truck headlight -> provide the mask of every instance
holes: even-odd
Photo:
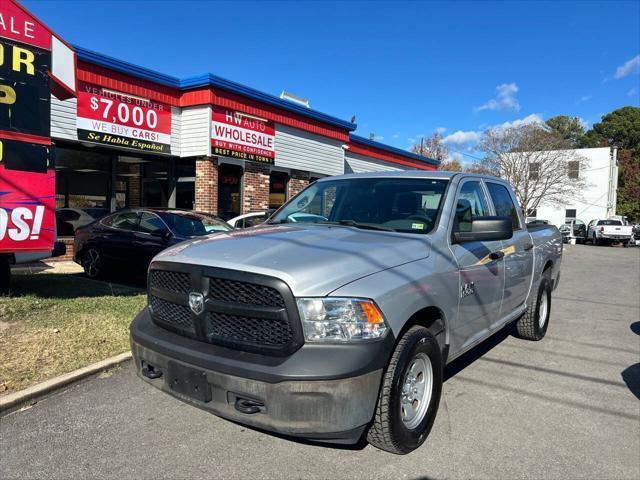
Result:
[[[384,338],[388,328],[382,314],[373,301],[364,299],[352,298],[297,298],[297,303],[301,318],[306,340],[312,342],[328,341],[333,342],[350,342],[367,341]]]

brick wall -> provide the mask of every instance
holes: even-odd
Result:
[[[218,167],[214,160],[209,158],[196,159],[195,200],[194,210],[217,214],[218,178]]]
[[[57,240],[64,243],[66,247],[66,252],[64,255],[57,257],[52,257],[44,260],[53,262],[56,261],[73,261],[73,242],[74,242],[73,238],[63,238]]]
[[[263,211],[268,209],[269,201],[269,188],[270,170],[268,165],[251,162],[246,162],[243,180],[243,186],[242,213],[247,213],[255,211]]]
[[[288,200],[294,196],[302,190],[309,185],[309,173],[307,172],[296,170],[291,170],[290,178],[288,184]]]

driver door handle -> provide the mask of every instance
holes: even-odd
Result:
[[[530,250],[534,247],[533,243],[526,243],[523,248],[526,251]]]
[[[503,257],[504,259],[504,252],[502,251],[495,251],[490,254],[489,257],[492,260],[501,260]]]

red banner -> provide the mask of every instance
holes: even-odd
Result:
[[[2,0],[2,7],[0,10],[0,37],[3,37],[47,50],[51,50],[51,32],[19,6],[12,1]]]
[[[114,91],[106,90],[99,86],[80,82],[78,91],[77,112],[77,122],[78,138],[82,140],[137,150],[161,153],[171,153],[171,106],[166,104]]]
[[[275,155],[275,130],[273,122],[258,118],[247,114],[218,107],[212,107],[212,125],[211,136],[212,154],[267,163],[274,163]]]
[[[55,173],[53,168],[46,173],[36,173],[27,171],[7,169],[0,163],[0,242],[3,250],[12,252],[23,251],[44,251],[51,250],[55,239]]]

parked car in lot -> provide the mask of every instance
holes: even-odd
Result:
[[[108,215],[97,221],[76,230],[74,242],[74,260],[82,266],[86,275],[92,278],[99,277],[107,268],[117,268],[144,272],[153,257],[166,248],[188,239],[199,237],[212,233],[229,231],[233,228],[220,219],[212,215],[189,211],[162,209],[127,209]]]
[[[105,208],[86,208],[82,209],[78,208],[61,208],[56,210],[55,214],[56,218],[56,223],[57,235],[60,237],[73,236],[75,231],[80,227],[87,225],[109,213],[109,210]]]
[[[622,220],[618,219],[594,219],[589,222],[587,230],[587,238],[591,241],[593,245],[599,245],[616,243],[620,243],[627,248],[633,234],[633,227],[630,225],[624,225]]]
[[[511,323],[520,338],[540,341],[547,331],[552,291],[559,283],[563,239],[555,226],[543,225],[527,228],[511,186],[499,178],[462,173],[406,171],[348,175],[319,179],[284,205],[265,225],[183,243],[158,254],[149,267],[148,306],[131,322],[131,344],[138,375],[148,383],[191,404],[237,422],[280,433],[329,442],[354,443],[364,434],[373,446],[403,455],[420,446],[429,434],[438,409],[445,365]]]
[[[577,219],[572,222],[568,222],[559,227],[559,231],[561,232],[563,238],[563,242],[567,244],[570,238],[575,238],[577,243],[585,243],[587,236],[587,229],[586,224],[582,221]]]
[[[271,213],[267,211],[262,212],[254,212],[240,215],[231,219],[227,222],[231,227],[236,228],[246,228],[255,226],[264,223]]]

